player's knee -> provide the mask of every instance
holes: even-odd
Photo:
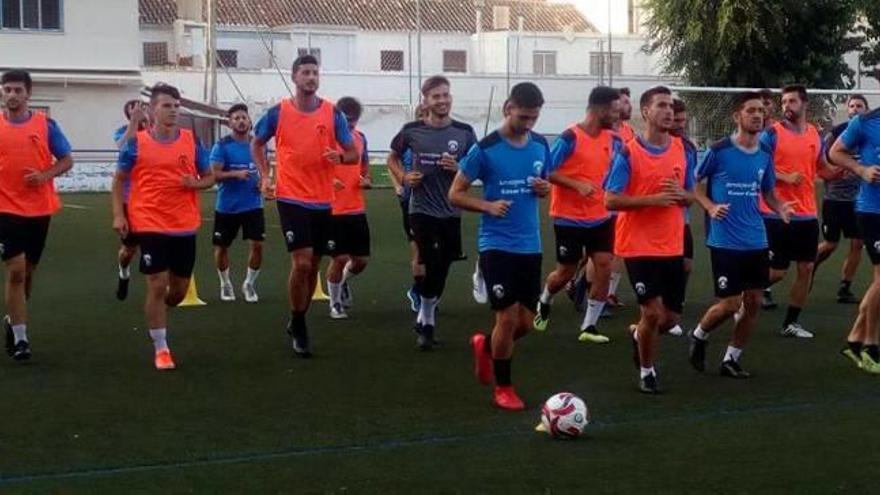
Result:
[[[263,246],[262,242],[258,241],[252,241],[250,244],[250,249],[253,254],[262,254],[263,250]]]
[[[7,280],[10,285],[22,285],[26,283],[27,279],[27,270],[23,267],[10,267],[7,271]]]
[[[642,307],[641,316],[645,323],[652,327],[659,326],[664,319],[664,310],[658,298],[656,298],[649,302]]]
[[[726,316],[730,316],[738,311],[743,302],[742,298],[737,296],[725,298],[718,302],[720,306]]]
[[[363,257],[353,257],[350,261],[350,271],[353,273],[358,274],[362,272],[366,267],[368,263],[369,258]]]
[[[295,257],[293,263],[293,269],[296,273],[301,274],[307,274],[311,273],[313,269],[313,265],[312,261],[310,257]]]

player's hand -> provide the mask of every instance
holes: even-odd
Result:
[[[112,227],[118,233],[120,237],[125,237],[129,231],[129,227],[127,219],[123,216],[114,216]]]
[[[182,178],[182,184],[185,188],[194,189],[199,189],[200,187],[199,183],[199,179],[194,176],[190,175],[184,175]]]
[[[43,173],[35,169],[27,169],[27,172],[24,177],[25,181],[28,186],[36,187],[46,182],[47,178]]]
[[[371,189],[372,187],[372,182],[371,177],[367,176],[360,176],[360,180],[359,184],[362,189]]]
[[[404,175],[404,180],[408,186],[412,188],[417,187],[420,185],[423,179],[423,173],[415,171],[411,171]]]
[[[250,171],[248,170],[237,170],[232,172],[234,178],[240,180],[248,180],[250,176]]]
[[[596,188],[591,182],[587,181],[582,182],[578,181],[575,188],[579,194],[585,197],[589,197],[595,192]]]
[[[265,200],[271,200],[269,201],[276,199],[275,192],[275,187],[270,177],[264,177],[261,181],[260,189]]]
[[[858,173],[863,180],[870,183],[880,182],[880,167],[876,166],[864,166],[860,168]]]
[[[443,170],[450,172],[457,172],[459,168],[458,163],[454,156],[448,153],[444,152],[441,156],[439,163]]]
[[[778,213],[782,221],[786,224],[790,223],[791,219],[791,216],[794,212],[794,207],[796,203],[794,201],[790,201],[782,204],[779,209]]]
[[[399,185],[395,185],[394,187],[395,193],[398,197],[402,197],[404,192],[404,190],[403,186]]]
[[[539,178],[534,178],[532,184],[532,188],[536,195],[542,198],[548,195],[550,191],[550,184],[547,180]]]
[[[139,125],[147,125],[149,122],[148,116],[147,109],[146,105],[138,103],[131,106],[129,113],[130,117],[130,121],[131,121]]]
[[[676,180],[672,179],[664,179],[661,183],[661,192],[654,195],[656,206],[672,206],[680,203],[685,200],[685,195],[684,191]]]
[[[708,211],[711,218],[717,220],[722,220],[726,217],[729,212],[730,204],[714,204]]]
[[[323,158],[331,163],[336,164],[342,164],[342,155],[339,151],[332,149],[327,149],[323,154]]]
[[[509,211],[512,201],[506,200],[495,200],[497,201],[490,202],[487,211],[488,214],[495,217],[505,217]]]
[[[333,181],[334,191],[339,191],[345,188],[345,186],[343,182],[339,179],[334,177]]]

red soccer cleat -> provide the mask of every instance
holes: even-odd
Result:
[[[166,349],[156,352],[155,357],[154,363],[157,370],[163,371],[170,370],[174,370],[176,366],[171,355],[170,351]]]
[[[494,390],[494,396],[493,401],[496,406],[502,409],[513,411],[525,410],[525,405],[521,399],[520,399],[511,385],[506,386],[496,386]]]
[[[485,334],[477,332],[471,338],[471,342],[474,358],[474,372],[477,379],[482,385],[491,385],[494,380],[494,374],[493,365],[490,354],[486,350],[485,346],[487,337]]]

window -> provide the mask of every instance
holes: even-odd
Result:
[[[321,60],[321,49],[312,47],[308,48],[301,47],[297,49],[298,56],[309,55],[315,56],[320,63]]]
[[[229,49],[217,49],[217,61],[219,66],[227,68],[237,68],[238,66],[237,59],[238,51]]]
[[[608,70],[609,62],[608,60],[609,54],[605,52],[590,52],[590,74],[599,76],[608,75],[609,71]],[[622,53],[616,52],[610,54],[611,60],[610,66],[611,68],[611,75],[617,76],[622,75]]]
[[[145,42],[143,45],[143,66],[163,66],[169,64],[167,42]]]
[[[403,56],[404,56],[403,51],[391,50],[382,50],[380,54],[380,71],[404,71]]]
[[[0,29],[50,30],[61,30],[61,0],[0,0]]]
[[[443,50],[443,72],[467,72],[467,52],[462,50]]]
[[[556,51],[533,51],[533,73],[536,75],[556,75]]]

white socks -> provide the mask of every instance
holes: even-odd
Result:
[[[259,275],[260,271],[259,269],[253,269],[248,267],[246,276],[245,283],[250,285],[254,285]]]
[[[219,270],[217,271],[220,281],[221,285],[225,285],[229,286],[232,285],[229,268],[225,269],[227,270]]]
[[[642,367],[640,367],[640,378],[644,378],[649,375],[656,375],[654,367],[653,366],[648,368]]]
[[[621,273],[616,272],[612,272],[610,278],[609,288],[608,295],[611,296],[615,295],[619,284],[622,277]]]
[[[130,277],[131,272],[130,271],[130,265],[123,267],[120,265],[118,265],[119,274],[119,278],[124,280],[128,280]]]
[[[545,285],[543,289],[542,293],[540,297],[540,301],[542,304],[546,304],[548,305],[552,303],[552,301],[553,295],[550,293],[547,285]]]
[[[333,283],[328,280],[327,283],[328,289],[331,305],[341,304],[341,299],[342,283]]]
[[[351,262],[350,261],[344,266],[342,276],[341,283],[345,283],[347,280],[355,275],[354,273],[350,271],[349,267],[350,267]]]
[[[14,343],[19,343],[17,342],[23,341],[27,342],[28,341],[26,333],[26,329],[27,325],[25,324],[19,324],[15,325],[11,325],[12,330],[14,335]]]
[[[592,299],[588,299],[588,305],[585,314],[585,316],[580,328],[582,331],[588,328],[588,327],[596,325],[604,307],[606,301],[600,301]]]
[[[733,361],[738,362],[743,350],[732,346],[728,346],[724,359],[724,361]]]
[[[152,339],[155,351],[158,352],[165,350],[168,350],[168,347],[166,338],[167,332],[166,328],[160,328],[158,329],[150,329],[149,332],[150,338]]]
[[[709,333],[703,331],[703,330],[700,325],[698,325],[693,332],[693,336],[698,339],[704,341],[708,339],[709,337]]]
[[[417,318],[417,322],[423,325],[428,325],[435,326],[435,311],[438,300],[438,298],[427,298],[421,295],[421,307]]]

